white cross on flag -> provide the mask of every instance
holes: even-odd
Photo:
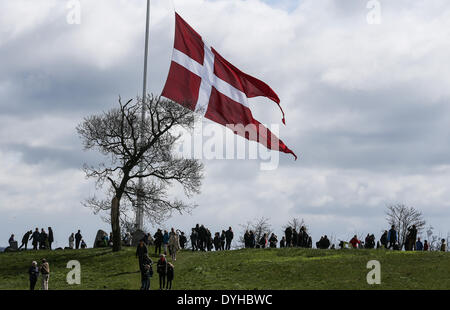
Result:
[[[226,60],[214,49],[204,43],[201,36],[176,13],[175,39],[172,60],[168,77],[162,95],[192,110],[203,114],[206,118],[232,129],[235,134],[260,143],[270,149],[292,154],[297,159],[296,155],[280,140],[258,121],[253,118],[247,98],[263,96],[275,101],[279,105],[280,101],[276,93],[265,83],[241,71]],[[280,106],[284,122],[284,113]]]

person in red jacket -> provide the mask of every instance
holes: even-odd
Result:
[[[352,245],[352,248],[357,248],[358,246],[361,242],[362,241],[358,240],[357,236],[355,234],[354,236],[350,241],[349,243]]]

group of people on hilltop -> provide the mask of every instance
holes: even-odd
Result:
[[[47,233],[43,227],[40,231],[37,227],[34,232],[31,230],[27,231],[23,236],[21,241],[21,245],[16,249],[18,250],[25,249],[23,250],[28,250],[28,242],[31,241],[33,250],[53,250],[52,245],[54,242],[54,233],[52,228],[48,227]],[[73,249],[86,248],[87,246],[82,237],[80,230],[76,234],[72,233],[69,237],[69,249]],[[15,239],[15,235],[13,233],[8,240],[10,247],[14,248],[14,244],[17,244]]]
[[[298,233],[296,227],[292,228],[291,226],[286,227],[286,228],[284,232],[285,234],[284,239],[285,237],[285,246],[288,247],[293,247],[312,248],[312,240],[311,236],[308,235],[307,230],[305,226],[301,226]],[[281,244],[280,247],[282,247]]]
[[[221,233],[217,232],[215,233],[213,238],[211,233],[209,229],[202,225],[197,224],[194,228],[191,229],[191,233],[190,238],[192,251],[212,251],[213,247],[215,251],[226,250],[230,250],[231,248],[232,241],[234,238],[234,232],[230,226],[227,231],[223,230]]]
[[[48,226],[48,233],[42,228],[40,232],[37,227],[34,232],[30,230],[25,233],[22,238],[20,247],[16,248],[19,250],[23,248],[23,246],[26,251],[28,248],[28,241],[32,241],[33,250],[39,250],[47,249],[52,250],[52,244],[54,241],[54,237],[52,228]],[[9,246],[13,248],[16,243],[15,236],[13,233],[8,240]]]

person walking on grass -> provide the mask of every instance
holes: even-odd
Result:
[[[40,271],[42,279],[42,290],[48,290],[49,277],[50,271],[49,264],[45,258],[43,260],[42,258],[42,263],[40,269]]]
[[[144,265],[140,268],[141,270],[141,290],[150,290],[150,279],[153,275],[153,273],[152,266],[153,262],[147,253],[144,258],[142,264]]]
[[[34,290],[39,274],[39,269],[36,261],[33,261],[28,271],[29,275],[30,286],[30,290]]]
[[[169,246],[172,260],[175,261],[176,261],[176,254],[179,249],[180,249],[179,236],[176,231],[172,228],[170,233],[169,240]]]
[[[154,235],[155,253],[156,254],[161,254],[161,248],[162,244],[163,236],[161,229],[157,229],[157,231]]]
[[[234,234],[231,227],[228,227],[230,228],[226,231],[225,235],[226,239],[226,250],[230,250],[232,241],[234,237]]]
[[[160,290],[163,290],[165,287],[166,276],[167,276],[168,263],[164,254],[162,254],[161,253],[160,258],[157,263],[157,271],[159,276],[159,280]]]
[[[33,250],[37,250],[38,248],[39,241],[40,237],[39,229],[37,227],[31,237],[32,240]]]
[[[23,249],[27,250],[28,241],[31,240],[32,230],[31,230],[27,232],[26,232],[23,237],[22,239],[22,243],[20,247],[17,249],[19,250],[24,246],[26,247]]]
[[[163,240],[164,254],[165,255],[167,255],[168,250],[169,240],[170,238],[168,233],[167,230],[164,230]]]
[[[172,263],[168,263],[167,268],[167,283],[166,288],[167,290],[171,290],[172,288],[172,282],[174,278],[174,265]]]

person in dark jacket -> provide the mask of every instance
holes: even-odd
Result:
[[[187,237],[186,239],[185,233],[178,230],[180,236],[179,239],[181,249],[183,249],[184,251],[187,241]]]
[[[292,226],[291,228],[290,226],[286,228],[285,231],[286,247],[291,247],[292,245]]]
[[[51,227],[48,227],[48,247],[51,251],[52,249],[52,243],[54,242],[54,238],[53,231]]]
[[[37,250],[38,248],[39,240],[40,238],[40,234],[38,228],[36,228],[35,232],[33,232],[32,236],[31,236],[33,248],[33,250]]]
[[[221,243],[221,250],[225,250],[225,246],[226,234],[224,230],[223,229],[220,237]]]
[[[228,227],[230,228],[226,231],[225,235],[226,239],[226,250],[230,250],[231,246],[231,243],[234,237],[234,234],[231,227]]]
[[[221,249],[221,245],[220,236],[219,232],[217,232],[216,231],[215,236],[213,240],[213,242],[215,249],[215,251],[219,251]]]
[[[17,249],[19,250],[24,246],[25,246],[25,250],[27,250],[27,245],[29,240],[31,240],[32,230],[31,230],[27,232],[23,235],[22,242],[21,246]]]
[[[172,282],[174,278],[174,265],[172,263],[168,263],[167,266],[167,281],[166,288],[167,290],[171,290],[172,288]]]
[[[256,246],[256,239],[255,235],[253,231],[250,231],[249,242],[249,247],[251,248],[255,248]]]
[[[286,245],[286,243],[285,236],[283,236],[280,242],[280,248],[284,248]]]
[[[195,228],[192,228],[192,231],[190,236],[192,251],[194,251],[198,250],[198,246],[197,248],[198,242],[198,234]]]
[[[80,243],[82,239],[81,231],[79,229],[78,231],[75,235],[75,243],[76,249],[79,249],[80,245]]]
[[[408,250],[415,250],[415,246],[417,237],[417,229],[415,225],[412,225],[412,227],[409,227],[408,230],[408,244],[407,246]]]
[[[39,269],[36,261],[33,261],[28,271],[29,275],[30,285],[30,290],[34,290],[39,274]]]
[[[161,230],[162,229],[158,229],[156,233],[154,235],[155,253],[156,254],[161,254],[161,249],[163,236]]]
[[[427,240],[424,241],[423,251],[428,251],[429,249],[429,245]]]
[[[272,233],[270,239],[269,237],[269,242],[270,248],[276,248],[277,242],[278,242],[277,237],[274,233]]]
[[[168,263],[164,254],[162,254],[161,253],[160,258],[157,263],[157,272],[159,276],[159,278],[160,290],[164,289],[165,285],[166,277],[167,275]]]
[[[382,244],[384,248],[388,248],[388,232],[385,230],[380,239],[380,243]]]
[[[39,249],[44,249],[48,248],[48,236],[44,229],[42,227],[41,232],[39,238]]]
[[[418,239],[415,246],[415,250],[418,251],[423,251],[423,245],[419,237]]]
[[[139,261],[139,265],[141,273],[143,272],[144,260],[144,259],[148,254],[148,250],[146,245],[145,244],[143,239],[141,239],[136,249],[136,259],[137,257]]]
[[[295,228],[294,228],[292,232],[292,245],[293,247],[297,247],[298,245],[298,233]]]
[[[394,225],[392,225],[390,231],[389,229],[387,240],[388,238],[388,249],[395,246],[397,242],[398,238],[397,237],[397,232]]]
[[[153,273],[152,266],[153,262],[150,257],[146,253],[142,261],[142,266],[140,266],[141,274],[141,290],[150,290],[150,279],[153,275]]]

